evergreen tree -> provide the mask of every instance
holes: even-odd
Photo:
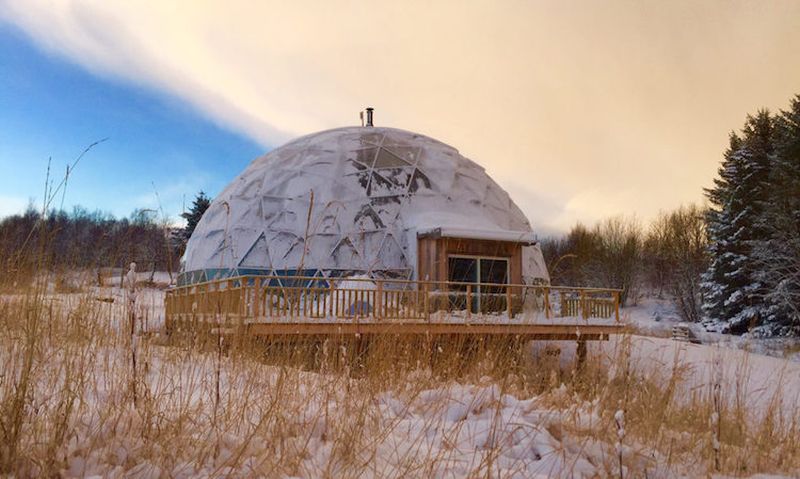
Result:
[[[731,132],[729,142],[729,146],[724,155],[724,160],[718,171],[718,177],[714,179],[714,187],[704,191],[711,205],[706,216],[709,247],[710,264],[703,277],[702,287],[704,292],[704,300],[703,309],[707,317],[711,318],[712,322],[720,320],[727,317],[726,300],[733,295],[735,289],[727,280],[728,274],[734,270],[731,259],[735,256],[728,238],[732,236],[731,215],[731,198],[741,172],[741,158],[738,153],[742,146],[742,141],[736,133]]]
[[[800,335],[800,95],[793,99],[790,109],[781,113],[775,120],[775,153],[770,179],[770,193],[766,211],[766,219],[765,226],[767,237],[757,245],[756,252],[760,269],[760,278],[766,287],[766,298],[768,305],[766,323],[762,329],[764,333],[782,335]]]
[[[181,214],[181,217],[185,219],[187,223],[183,231],[184,240],[188,241],[204,213],[210,205],[210,200],[203,191],[200,191],[195,198],[189,211]]]
[[[754,253],[758,244],[766,239],[768,235],[766,211],[770,197],[770,172],[774,154],[774,122],[768,111],[761,111],[754,117],[749,115],[740,137],[732,134],[730,144],[714,187],[705,192],[712,205],[708,218],[711,263],[704,279],[706,303],[703,309],[714,322],[723,322],[725,331],[740,334],[762,323],[768,315],[765,285],[759,272],[759,262]]]

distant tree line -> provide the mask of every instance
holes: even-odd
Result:
[[[91,212],[81,207],[75,207],[71,212],[53,211],[45,215],[30,205],[24,213],[0,219],[0,258],[6,271],[27,270],[44,266],[50,268],[69,268],[122,267],[131,262],[137,262],[140,270],[176,270],[183,247],[183,243],[173,229],[156,219],[155,212],[148,210],[137,210],[127,218],[118,219],[111,215],[100,211]]]
[[[24,213],[0,219],[0,270],[7,275],[16,271],[26,272],[41,267],[61,269],[70,268],[82,269],[90,268],[125,267],[131,262],[136,262],[139,271],[165,271],[176,272],[187,241],[203,214],[210,204],[210,199],[201,191],[196,197],[191,208],[181,215],[188,222],[184,228],[173,227],[166,219],[159,219],[156,210],[136,209],[129,217],[118,219],[108,213],[97,210],[91,211],[79,206],[68,212],[60,210],[49,211],[45,216],[31,204]]]
[[[679,314],[687,321],[699,321],[702,317],[702,306],[701,276],[708,264],[705,212],[697,206],[690,205],[662,214],[647,227],[632,218],[617,217],[604,220],[590,229],[578,223],[564,237],[548,238],[540,242],[553,284],[617,288],[622,290],[621,299],[623,305],[635,304],[640,295],[648,294],[663,298],[670,297],[675,303]]]

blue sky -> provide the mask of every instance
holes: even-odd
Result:
[[[87,145],[102,138],[110,138],[86,154],[70,177],[64,203],[65,210],[77,205],[110,212],[116,216],[127,216],[136,208],[158,208],[154,188],[158,193],[165,213],[176,220],[181,211],[184,194],[188,205],[201,188],[212,195],[218,192],[254,158],[268,149],[249,139],[217,125],[180,100],[118,79],[95,75],[85,69],[39,49],[13,27],[0,22],[0,216],[17,212],[31,199],[41,206],[48,159],[52,157],[52,175],[62,178],[66,167]],[[59,194],[56,207],[62,202]]]
[[[59,173],[88,143],[107,136],[111,139],[89,154],[71,179],[66,203],[128,215],[135,207],[154,208],[153,181],[170,216],[178,215],[183,195],[188,199],[202,188],[214,195],[258,155],[297,136],[358,123],[358,112],[368,105],[376,108],[376,124],[419,132],[448,143],[479,164],[511,195],[538,231],[566,231],[577,222],[592,224],[609,216],[632,215],[646,223],[663,211],[703,201],[703,188],[711,185],[732,131],[741,127],[748,113],[786,108],[800,83],[800,2],[789,0],[764,3],[711,0],[700,2],[561,1],[495,2],[454,0],[391,2],[267,2],[244,0],[209,2],[77,0],[0,0],[0,216],[23,208],[28,198],[40,200],[48,155]]]

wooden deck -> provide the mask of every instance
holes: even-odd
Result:
[[[335,279],[300,277],[242,276],[169,289],[165,297],[167,331],[222,330],[228,332],[240,332],[264,338],[289,338],[342,336],[373,337],[377,335],[442,337],[447,336],[475,336],[529,340],[607,340],[611,334],[619,333],[623,327],[619,320],[619,291],[611,289],[495,284],[438,283],[395,280]]]
[[[393,335],[406,336],[411,335],[432,336],[457,336],[462,335],[496,337],[512,337],[528,340],[607,340],[610,334],[620,333],[621,325],[594,325],[574,326],[558,324],[496,324],[414,323],[341,324],[310,323],[255,323],[247,326],[248,331],[255,336],[316,336],[355,335],[365,336],[378,335]]]

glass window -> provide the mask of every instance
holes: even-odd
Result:
[[[499,284],[508,284],[508,261],[504,259],[492,259],[480,258],[480,283]],[[494,287],[484,287],[486,293],[501,293],[504,288]]]
[[[410,166],[410,163],[406,161],[387,149],[382,148],[378,151],[373,168],[400,168]]]
[[[474,283],[478,283],[478,263],[477,258],[453,257],[449,257],[448,276],[449,281],[453,282]],[[451,288],[460,291],[466,291],[466,285],[455,285]]]
[[[486,284],[495,284],[500,285],[509,283],[508,266],[508,259],[456,256],[450,256],[448,260],[448,280],[452,282],[473,283],[472,292],[472,303],[470,309],[474,312],[495,312],[504,310],[506,306],[506,292],[504,286],[490,286]],[[451,297],[451,306],[456,309],[466,309],[466,298],[467,284],[450,285]]]

